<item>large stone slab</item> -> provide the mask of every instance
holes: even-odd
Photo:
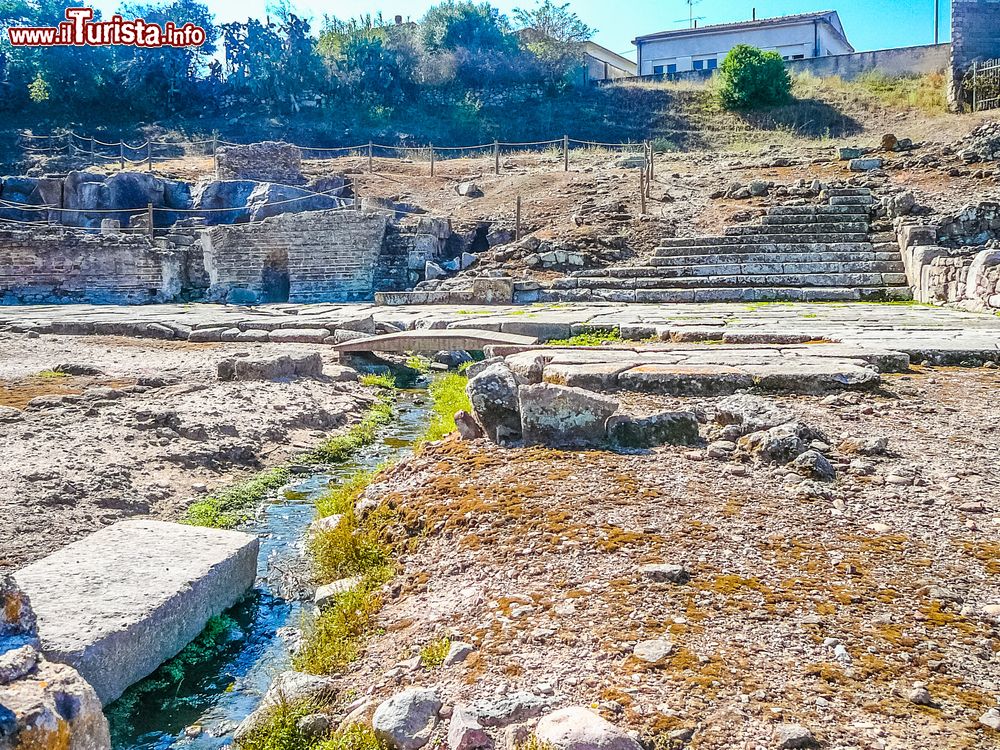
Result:
[[[153,672],[160,664],[176,654],[201,632],[209,618],[234,605],[255,582],[259,539],[247,534],[148,520],[117,522],[18,571],[14,578],[29,597],[37,618],[43,653],[53,661],[73,666],[94,687],[103,705],[118,698],[127,687]]]
[[[337,351],[346,352],[370,352],[374,351],[391,352],[426,352],[468,350],[482,350],[489,345],[532,345],[538,340],[534,337],[485,330],[461,328],[463,329],[423,329],[386,334],[348,341],[334,346]]]

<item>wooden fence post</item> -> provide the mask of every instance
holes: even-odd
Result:
[[[147,140],[147,159],[148,171],[152,172],[153,168],[152,163],[151,146],[151,142]]]
[[[519,241],[521,238],[521,220],[522,206],[521,197],[519,194],[516,198],[515,234],[515,241]]]
[[[215,179],[218,180],[219,175],[218,152],[218,138],[217,134],[213,134],[213,144],[212,148],[213,162],[213,166],[215,175]]]
[[[649,161],[648,168],[647,183],[651,185],[654,178],[654,149],[651,141],[647,141],[648,163]]]
[[[640,210],[641,215],[646,214],[646,200],[645,169],[639,170]]]
[[[125,167],[124,146],[124,142],[120,140],[119,147],[120,145],[120,171],[124,171]]]
[[[564,172],[568,172],[569,164],[569,142],[568,135],[564,135],[563,140],[563,152],[564,168]]]
[[[430,152],[430,176],[434,177],[435,171],[435,156],[433,144],[429,144]]]
[[[499,176],[500,169],[499,142],[495,139],[493,146],[494,156],[495,170],[495,174]]]
[[[90,137],[90,161],[92,166],[96,166],[95,147],[95,141],[94,137]]]
[[[373,172],[373,142],[369,140],[368,147],[368,151],[367,155],[368,163],[368,172],[371,173]]]
[[[149,227],[149,235],[152,240],[154,237],[154,221],[153,204],[148,202],[147,207],[147,212]]]
[[[976,112],[978,108],[978,87],[977,74],[978,62],[973,62],[971,79],[972,85],[972,112]]]

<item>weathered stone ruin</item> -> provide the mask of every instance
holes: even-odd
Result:
[[[1000,309],[1000,203],[986,202],[976,205],[971,205],[935,224],[911,224],[900,221],[898,225],[899,244],[908,278],[918,301],[933,303],[956,303],[971,309]]]
[[[65,748],[69,750],[105,750],[110,747],[109,729],[97,694],[73,667],[50,661],[41,653],[36,618],[28,597],[10,576],[0,578],[0,750],[12,750],[26,748]]]
[[[266,141],[245,145],[221,146],[216,153],[217,177],[223,180],[251,180],[289,184],[300,184],[306,181],[301,172],[301,150],[296,146],[285,142]]]

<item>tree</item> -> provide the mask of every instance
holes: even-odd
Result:
[[[527,49],[532,53],[542,66],[547,78],[552,81],[562,78],[583,64],[585,58],[583,44],[592,37],[594,30],[583,22],[576,14],[569,10],[570,4],[557,5],[548,0],[542,0],[532,10],[514,9],[514,19],[522,28],[521,36]]]
[[[420,26],[420,35],[423,47],[429,54],[431,65],[439,70],[454,70],[456,79],[467,86],[495,85],[520,78],[525,73],[524,57],[521,52],[516,35],[512,33],[508,19],[487,3],[477,4],[468,0],[448,0],[429,9]]]
[[[215,52],[218,34],[212,13],[205,4],[196,0],[174,0],[168,4],[125,4],[118,12],[124,19],[141,18],[147,22],[163,26],[169,21],[179,27],[188,22],[205,29],[207,42],[199,47],[174,47],[146,48],[123,46],[113,48],[114,65],[120,87],[141,110],[172,112],[189,107],[198,99],[198,86],[208,70],[211,59]]]
[[[791,93],[791,80],[780,55],[776,52],[765,52],[755,47],[742,44],[733,48],[727,55],[720,66],[720,79],[719,98],[722,106],[728,109],[743,109],[752,107],[780,104],[789,100]]]

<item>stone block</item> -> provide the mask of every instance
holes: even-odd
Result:
[[[679,365],[649,364],[626,370],[617,377],[621,389],[669,395],[701,396],[727,395],[752,386],[753,380],[749,374],[737,368],[721,365]]]
[[[269,341],[273,343],[305,343],[322,344],[326,338],[332,334],[328,328],[283,328],[272,331],[269,336]]]
[[[18,571],[14,577],[30,599],[37,618],[43,652],[49,660],[72,666],[93,686],[104,705],[118,698],[127,687],[153,672],[159,665],[179,652],[201,632],[209,618],[236,604],[254,584],[257,566],[258,537],[248,534],[149,520],[120,522],[90,535]]]
[[[528,444],[537,444],[553,446],[592,445],[603,443],[606,439],[605,422],[619,408],[616,400],[582,389],[544,383],[536,385],[521,386],[518,393],[522,438]]]

